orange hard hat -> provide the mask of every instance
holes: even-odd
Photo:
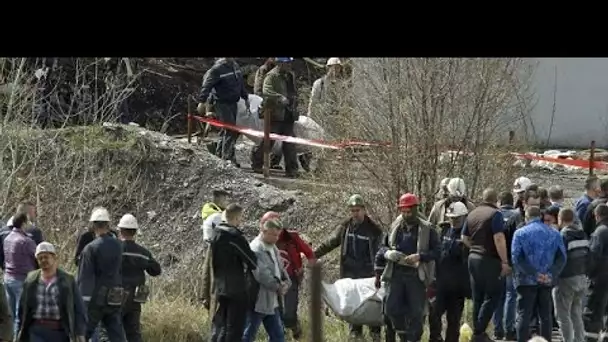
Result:
[[[401,208],[406,208],[415,206],[419,205],[419,202],[418,197],[411,193],[406,193],[399,198],[398,207]]]
[[[271,219],[279,218],[280,217],[279,213],[272,211],[267,211],[262,217],[260,221],[261,226],[262,225],[267,221]]]

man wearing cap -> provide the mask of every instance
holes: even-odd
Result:
[[[374,277],[374,259],[381,242],[383,230],[367,215],[364,200],[360,195],[356,194],[349,197],[348,204],[351,213],[351,217],[343,221],[334,231],[330,237],[326,240],[314,251],[314,255],[319,259],[341,245],[340,270],[340,277],[356,279]],[[362,327],[351,325],[350,330],[352,338],[361,338],[362,334]],[[380,335],[381,327],[370,327],[373,341],[379,341]]]
[[[440,253],[440,244],[437,231],[431,223],[420,218],[418,212],[419,200],[414,194],[406,193],[399,198],[398,206],[401,213],[393,222],[389,231],[375,257],[375,286],[380,289],[382,280],[386,285],[384,313],[389,319],[401,342],[410,341],[420,341],[423,333],[423,320],[427,305],[427,289],[433,282],[435,278],[435,263]]]
[[[523,204],[525,191],[527,190],[529,186],[533,184],[531,180],[528,178],[523,176],[518,178],[514,181],[513,188],[513,192],[516,196],[515,207],[519,209],[523,212],[524,211]]]
[[[263,87],[264,107],[269,106],[264,112],[271,114],[271,132],[286,136],[295,136],[294,129],[294,122],[298,121],[299,115],[297,111],[297,94],[295,82],[295,78],[291,69],[291,63],[294,59],[290,57],[278,57],[274,60],[277,64],[266,76],[264,80]],[[283,142],[282,147],[283,156],[285,160],[285,171],[287,177],[296,177],[299,168],[295,146],[294,144]],[[252,168],[256,173],[261,173],[263,165],[263,151],[264,143],[262,140],[254,149],[251,156]],[[271,148],[275,141],[271,140]]]
[[[285,327],[292,330],[293,336],[296,340],[300,338],[302,331],[298,319],[297,311],[299,302],[299,287],[303,280],[304,272],[302,260],[302,253],[308,260],[309,265],[316,261],[314,253],[310,245],[300,237],[299,233],[295,230],[284,227],[281,231],[276,245],[279,250],[283,267],[284,267],[291,281],[291,285],[284,297],[282,309],[283,319]],[[260,222],[262,226],[266,221],[280,218],[278,213],[270,211],[264,214]]]
[[[90,220],[96,239],[84,247],[81,255],[78,276],[78,285],[87,309],[88,317],[86,337],[91,339],[97,326],[101,322],[107,333],[110,342],[125,342],[121,313],[121,308],[124,298],[121,269],[122,269],[123,246],[121,242],[110,234],[110,216],[108,210],[102,207],[98,207],[93,210]]]
[[[4,280],[4,284],[7,300],[12,312],[14,321],[14,327],[13,331],[16,336],[20,321],[20,315],[18,309],[18,302],[23,289],[23,285],[28,273],[34,270],[38,267],[35,257],[36,246],[34,241],[28,237],[23,229],[27,224],[28,218],[26,213],[20,213],[15,216],[13,220],[13,227],[10,234],[6,237],[3,244],[5,265]]]
[[[146,273],[153,277],[161,275],[161,265],[155,260],[150,251],[136,242],[135,237],[140,228],[135,217],[130,214],[126,214],[120,220],[118,226],[120,234],[120,238],[123,242],[122,265],[122,284],[125,291],[126,300],[124,304],[122,312],[123,324],[127,342],[141,342],[141,305],[147,301],[149,293],[149,289],[146,285]]]
[[[20,307],[21,323],[16,341],[41,342],[68,342],[72,341],[85,342],[86,314],[84,304],[74,277],[70,274],[58,268],[58,262],[55,247],[47,242],[42,242],[37,246],[35,254],[41,269],[30,272],[24,282],[23,293],[20,299]]]
[[[325,129],[335,133],[339,127],[333,127],[339,123],[335,120],[339,109],[341,91],[343,87],[342,82],[342,61],[337,57],[328,58],[326,65],[327,71],[325,75],[315,80],[313,84],[308,106],[308,116],[320,123]]]
[[[248,94],[245,88],[245,83],[240,68],[233,58],[219,58],[211,68],[205,73],[198,99],[200,104],[207,102],[211,96],[214,103],[214,109],[219,120],[225,123],[235,125],[237,117],[237,103],[241,98],[245,100],[247,109],[249,106]],[[240,133],[235,131],[222,128],[220,132],[220,139],[217,145],[216,155],[225,160],[230,160],[236,167],[241,166],[236,162],[235,145]]]
[[[470,298],[471,293],[467,263],[468,259],[468,248],[462,243],[461,234],[465,219],[468,212],[466,205],[460,202],[450,203],[446,215],[450,223],[441,226],[441,254],[437,263],[436,274],[436,295],[433,312],[429,320],[438,326],[441,333],[442,317],[445,312],[447,323],[445,335],[445,342],[457,342],[459,338],[460,321],[464,307],[465,298]],[[441,341],[441,335],[430,337],[430,341]]]

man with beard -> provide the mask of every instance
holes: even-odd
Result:
[[[383,232],[381,228],[367,215],[364,201],[360,195],[352,195],[349,199],[348,204],[350,211],[351,217],[345,220],[333,233],[333,234],[314,251],[314,255],[319,259],[339,246],[341,246],[340,270],[340,277],[356,279],[374,277],[374,259],[379,247]],[[352,339],[360,339],[362,334],[362,327],[350,325],[350,331]],[[374,342],[379,341],[381,327],[370,327],[372,338]]]
[[[384,311],[401,342],[421,340],[423,329],[423,319],[425,312],[427,287],[434,281],[435,261],[439,258],[440,246],[437,231],[431,223],[420,218],[418,214],[419,200],[414,194],[406,193],[399,198],[398,206],[401,213],[393,222],[390,230],[376,256],[375,264],[376,288],[380,288],[382,280],[386,283],[387,290]]]

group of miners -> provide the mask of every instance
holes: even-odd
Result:
[[[558,327],[565,342],[601,339],[608,300],[608,180],[592,176],[587,179],[584,194],[572,208],[565,207],[563,189],[557,185],[545,190],[524,177],[516,179],[512,190],[500,193],[490,188],[484,190],[481,203],[475,205],[467,197],[465,182],[460,178],[445,179],[441,184],[441,198],[434,205],[427,220],[419,210],[421,202],[416,195],[409,193],[400,196],[398,203],[399,214],[386,233],[367,213],[365,200],[358,194],[348,199],[349,217],[344,219],[328,238],[314,250],[295,231],[284,226],[278,213],[268,211],[260,220],[260,234],[249,243],[240,229],[243,208],[236,204],[228,204],[228,192],[215,191],[213,202],[203,208],[205,238],[209,247],[205,258],[203,302],[212,314],[212,341],[253,341],[262,323],[271,342],[285,341],[285,327],[298,339],[302,332],[297,316],[298,294],[304,270],[300,253],[304,253],[310,265],[339,246],[340,278],[375,278],[376,288],[385,287],[383,309],[387,341],[421,341],[425,316],[429,320],[430,341],[458,342],[465,298],[473,301],[473,341],[493,341],[486,333],[490,322],[494,321],[494,340],[528,341],[534,333],[550,341],[554,324]],[[381,326],[369,326],[372,341],[381,341]],[[350,325],[352,340],[362,339],[362,326]],[[443,334],[442,315],[446,316],[447,326]]]
[[[294,136],[294,123],[299,120],[298,100],[295,76],[291,66],[295,58],[289,57],[268,58],[255,74],[253,93],[264,98],[259,116],[270,115],[270,132],[286,136]],[[235,126],[237,118],[237,104],[242,98],[249,109],[249,96],[242,71],[233,58],[219,58],[211,68],[205,73],[198,99],[198,111],[202,114],[213,115],[220,121]],[[342,83],[342,61],[336,57],[332,57],[326,63],[327,73],[313,83],[307,114],[312,116],[317,120],[327,120],[336,116],[331,113],[336,111],[339,100],[336,95]],[[311,157],[308,153],[297,157],[295,145],[283,142],[282,147],[282,155],[272,155],[271,160],[271,168],[280,169],[280,161],[284,160],[285,176],[297,178],[300,166],[308,172]],[[220,132],[220,138],[216,146],[215,154],[222,159],[231,161],[235,166],[240,167],[235,154],[235,145],[240,133],[234,130],[222,128]],[[263,141],[252,150],[251,163],[253,172],[262,173],[263,161]],[[322,122],[323,126],[330,130],[341,126],[334,123]],[[275,141],[270,140],[271,148]]]
[[[118,224],[118,232],[111,229],[111,217],[107,209],[98,206],[91,213],[89,230],[79,236],[75,260],[79,270],[76,278],[59,267],[57,252],[55,245],[43,240],[43,233],[36,225],[36,208],[32,202],[24,202],[19,205],[16,211],[0,232],[1,264],[4,275],[2,286],[6,296],[0,296],[0,341],[58,342],[81,341],[98,341],[104,335],[111,342],[142,342],[140,323],[141,305],[147,301],[149,289],[146,283],[146,273],[153,277],[161,274],[161,267],[148,250],[134,240],[140,227],[136,218],[130,214],[123,215]]]

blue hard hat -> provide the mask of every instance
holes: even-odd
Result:
[[[293,61],[295,59],[292,57],[277,57],[275,58],[276,62],[284,63],[288,63]]]

